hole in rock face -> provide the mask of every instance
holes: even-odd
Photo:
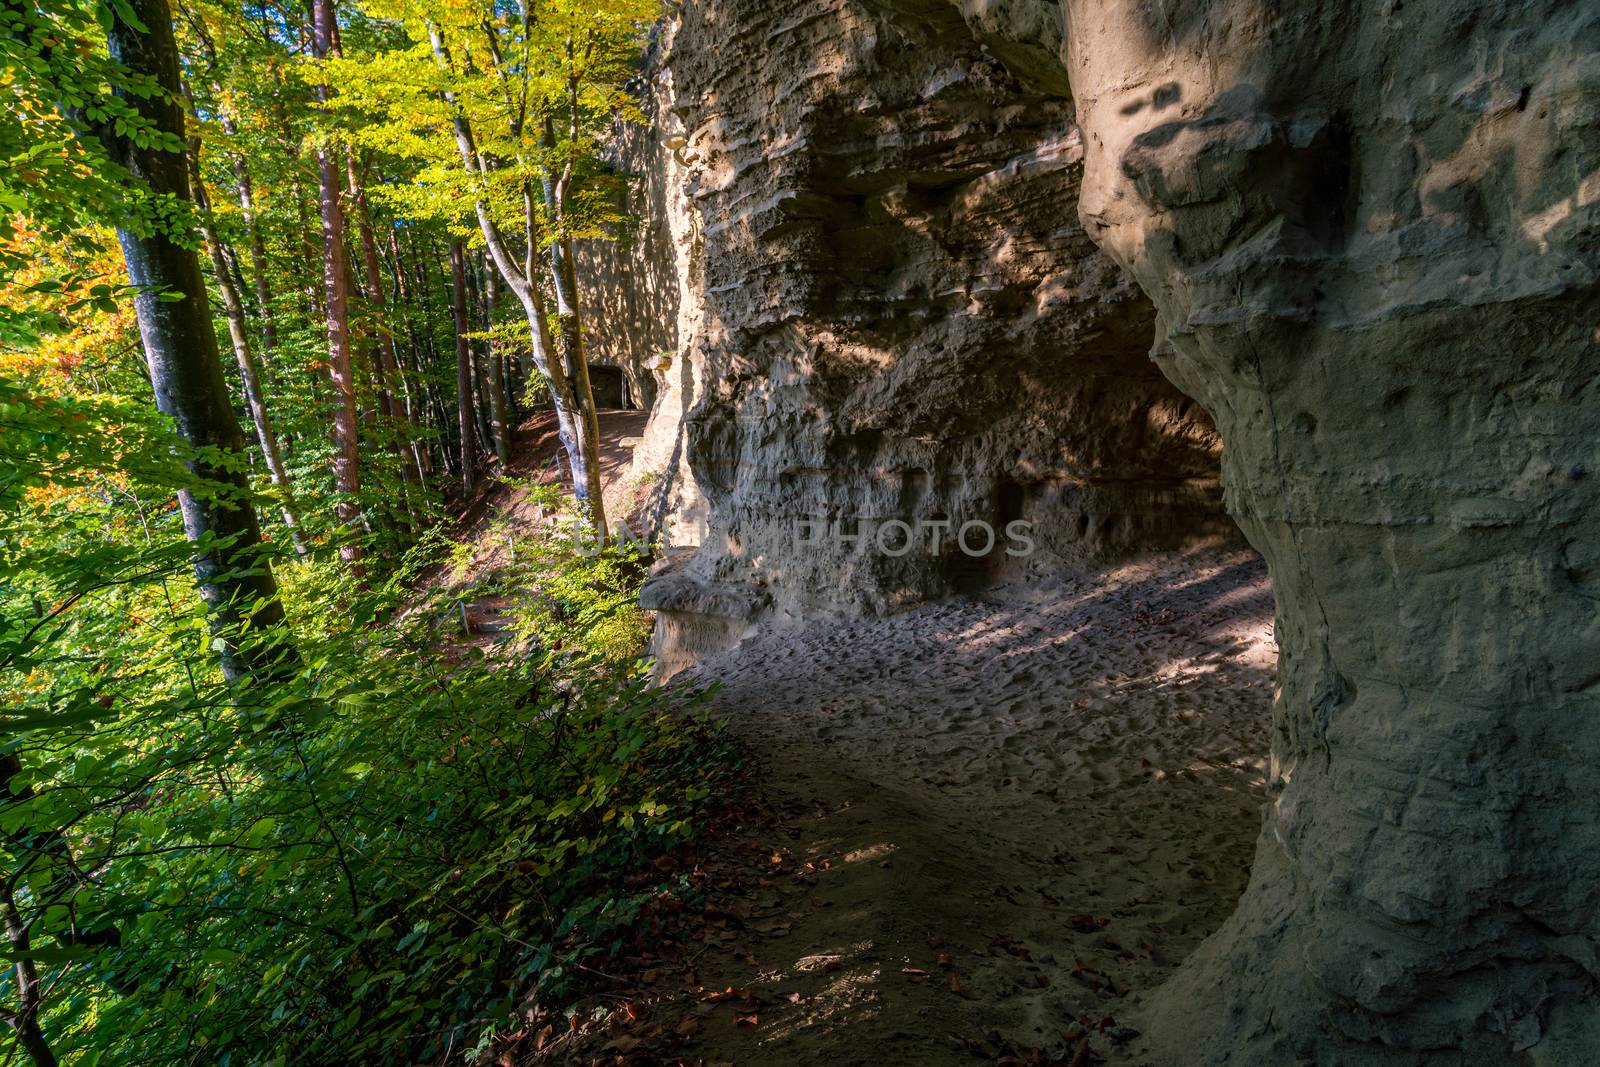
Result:
[[[625,372],[619,367],[594,363],[589,363],[588,372],[595,404],[600,410],[623,410],[635,407]]]
[[[1012,523],[1024,519],[1026,494],[1022,486],[1013,480],[1006,479],[999,484],[996,495],[997,499],[998,526],[1002,531]]]

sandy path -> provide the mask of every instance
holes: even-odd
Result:
[[[733,934],[702,947],[694,982],[709,989],[736,987],[760,1003],[759,1022],[738,1024],[736,1006],[701,1003],[687,990],[676,1007],[698,1019],[687,1061],[763,1064],[925,1064],[973,1062],[1070,1062],[1088,1028],[1093,1053],[1115,1059],[1127,1009],[1221,922],[1244,886],[1259,819],[1275,650],[1264,566],[1249,553],[1209,551],[1109,573],[1024,607],[969,603],[932,606],[879,621],[817,621],[803,628],[763,633],[698,667],[696,678],[722,683],[713,705],[760,768],[763,816],[718,845],[731,870],[781,860],[745,899]]]
[[[554,1043],[525,1062],[801,1065],[1088,1064],[1093,1056],[1128,1063],[1139,993],[1159,983],[1228,913],[1245,883],[1259,821],[1275,649],[1265,568],[1252,552],[1207,550],[1086,577],[1077,584],[1036,591],[1032,603],[949,602],[878,620],[815,620],[800,628],[767,631],[702,664],[680,684],[720,683],[713,701],[753,768],[732,812],[694,842],[689,859],[698,902],[647,939],[593,1006],[619,1023]],[[607,503],[615,516],[629,510],[628,460],[644,420],[641,412],[603,415]],[[501,546],[485,533],[494,522],[534,522],[525,493],[498,489],[474,505],[466,525],[480,543],[471,574],[493,573]],[[536,416],[523,427],[514,475],[553,480],[554,433]],[[486,598],[468,606],[486,641],[501,627],[501,602]],[[639,1023],[614,1012],[619,1002],[649,1005]]]

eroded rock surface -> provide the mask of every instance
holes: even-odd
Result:
[[[1225,440],[1229,508],[1272,567],[1282,653],[1271,803],[1250,886],[1238,911],[1147,1012],[1160,1062],[1582,1064],[1600,1047],[1596,944],[1600,942],[1600,478],[1600,298],[1600,7],[1566,3],[1140,4],[1074,0],[1066,37],[1088,159],[1081,214],[1097,240],[1131,271],[1160,309],[1160,365],[1214,415]]]
[[[1035,573],[1214,533],[1218,426],[1229,510],[1272,567],[1282,659],[1269,805],[1252,880],[1238,912],[1144,1011],[1151,1063],[1588,1064],[1600,1042],[1600,898],[1600,296],[1600,9],[1556,0],[1312,5],[1240,0],[827,0],[793,8],[723,0],[684,8],[663,76],[683,193],[674,233],[682,281],[674,404],[651,438],[691,467],[705,508],[691,528],[700,551],[655,589],[666,619],[706,628],[676,651],[683,658],[738,637],[752,616],[886,607],[1018,574],[1010,561],[794,549],[795,519],[1029,518],[1043,534]]]
[[[959,11],[937,4],[822,0],[800,8],[732,0],[685,6],[673,29],[661,76],[673,99],[663,138],[675,148],[693,231],[679,246],[687,286],[678,370],[693,370],[681,444],[709,511],[698,553],[648,595],[671,625],[734,603],[760,617],[827,610],[880,612],[950,592],[1046,574],[1075,563],[1222,535],[1216,435],[1204,413],[1168,383],[1147,356],[1154,312],[1123,272],[1092,244],[1075,216],[1083,150],[1050,41],[986,49]],[[1054,71],[1053,81],[1025,87],[996,54]],[[1012,555],[1007,525],[1031,522],[1034,554]],[[984,522],[997,532],[993,549],[977,527],[963,547],[956,536],[967,522]],[[890,521],[913,526],[912,551],[898,528],[876,538]],[[972,14],[987,36],[1001,23]]]

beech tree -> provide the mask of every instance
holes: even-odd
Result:
[[[209,199],[200,170],[200,138],[191,134],[189,147],[195,203],[201,214],[201,228],[213,266],[213,273],[223,302],[227,328],[260,450],[272,482],[282,495],[282,517],[296,550],[303,558],[310,549],[301,531],[294,501],[294,490],[286,470],[261,381],[260,369],[250,337],[247,312],[238,286],[235,282],[228,255],[212,217]]]
[[[130,77],[113,92],[132,112],[114,116],[91,104],[75,114],[101,145],[109,161],[128,175],[131,210],[117,221],[117,236],[133,288],[140,335],[157,406],[196,452],[187,464],[198,483],[179,492],[186,533],[196,549],[194,567],[201,591],[210,608],[224,673],[238,681],[282,662],[281,626],[285,620],[270,562],[262,551],[261,534],[245,474],[244,437],[229,400],[197,254],[192,245],[193,203],[185,145],[177,50],[166,0],[131,0],[114,6],[106,25],[109,56]]]
[[[336,506],[341,520],[352,533],[361,516],[357,497],[360,491],[359,426],[354,379],[352,375],[348,305],[348,283],[339,146],[326,136],[317,140],[316,157],[319,185],[319,208],[323,245],[323,267],[329,374],[334,396],[334,481],[340,497]],[[334,0],[313,0],[312,52],[317,60],[326,60],[334,54],[336,31]],[[358,564],[363,553],[358,542],[348,536],[340,544],[340,556],[351,564]],[[319,101],[326,105],[333,92],[319,79],[317,90]]]
[[[530,357],[550,396],[579,504],[597,538],[605,537],[606,519],[599,484],[598,422],[584,349],[580,284],[571,245],[577,239],[607,237],[621,220],[613,205],[614,178],[597,162],[615,116],[644,121],[625,85],[635,69],[642,32],[659,10],[654,0],[530,0],[513,7],[428,0],[371,0],[364,9],[405,28],[407,44],[345,61],[331,68],[347,102],[373,119],[357,135],[366,143],[404,153],[421,166],[417,185],[390,192],[397,209],[419,218],[459,219],[463,203],[470,208],[477,239],[527,320]]]

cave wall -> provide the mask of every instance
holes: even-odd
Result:
[[[1157,303],[1160,366],[1214,415],[1224,438],[1228,507],[1272,567],[1281,653],[1270,804],[1250,886],[1237,912],[1147,1011],[1159,1063],[1588,1064],[1600,1047],[1600,565],[1600,288],[1600,7],[1556,2],[1273,4],[1250,0],[1153,4],[1071,0],[1065,40],[1087,155],[1080,213],[1090,231]]]
[[[943,4],[819,0],[798,11],[747,0],[685,6],[669,27],[654,84],[663,106],[656,137],[671,149],[681,201],[676,229],[682,290],[678,354],[662,393],[680,424],[663,417],[646,439],[681,450],[704,508],[692,554],[650,584],[645,601],[691,645],[716,646],[753,618],[781,620],[827,610],[880,612],[953,592],[1039,581],[1074,565],[1231,534],[1221,510],[1217,437],[1206,414],[1170,384],[1148,357],[1155,312],[1126,274],[1092,243],[1075,215],[1083,152],[1061,64],[1038,46],[987,47],[960,12]],[[1004,529],[1017,519],[1032,523],[1033,555],[1011,556]],[[998,534],[993,550],[975,533],[965,549],[938,524],[957,530],[969,521],[987,522]],[[874,536],[890,521],[918,524],[914,550]],[[1004,52],[1053,75],[1028,86],[998,56]]]
[[[619,178],[617,210],[626,220],[613,228],[612,238],[574,241],[574,258],[582,285],[579,292],[589,362],[622,369],[635,406],[648,410],[655,405],[663,371],[677,349],[679,292],[677,251],[672,226],[677,197],[670,153],[658,134],[659,127],[620,120],[615,121],[604,161]],[[643,93],[645,101],[655,110],[655,94]]]

